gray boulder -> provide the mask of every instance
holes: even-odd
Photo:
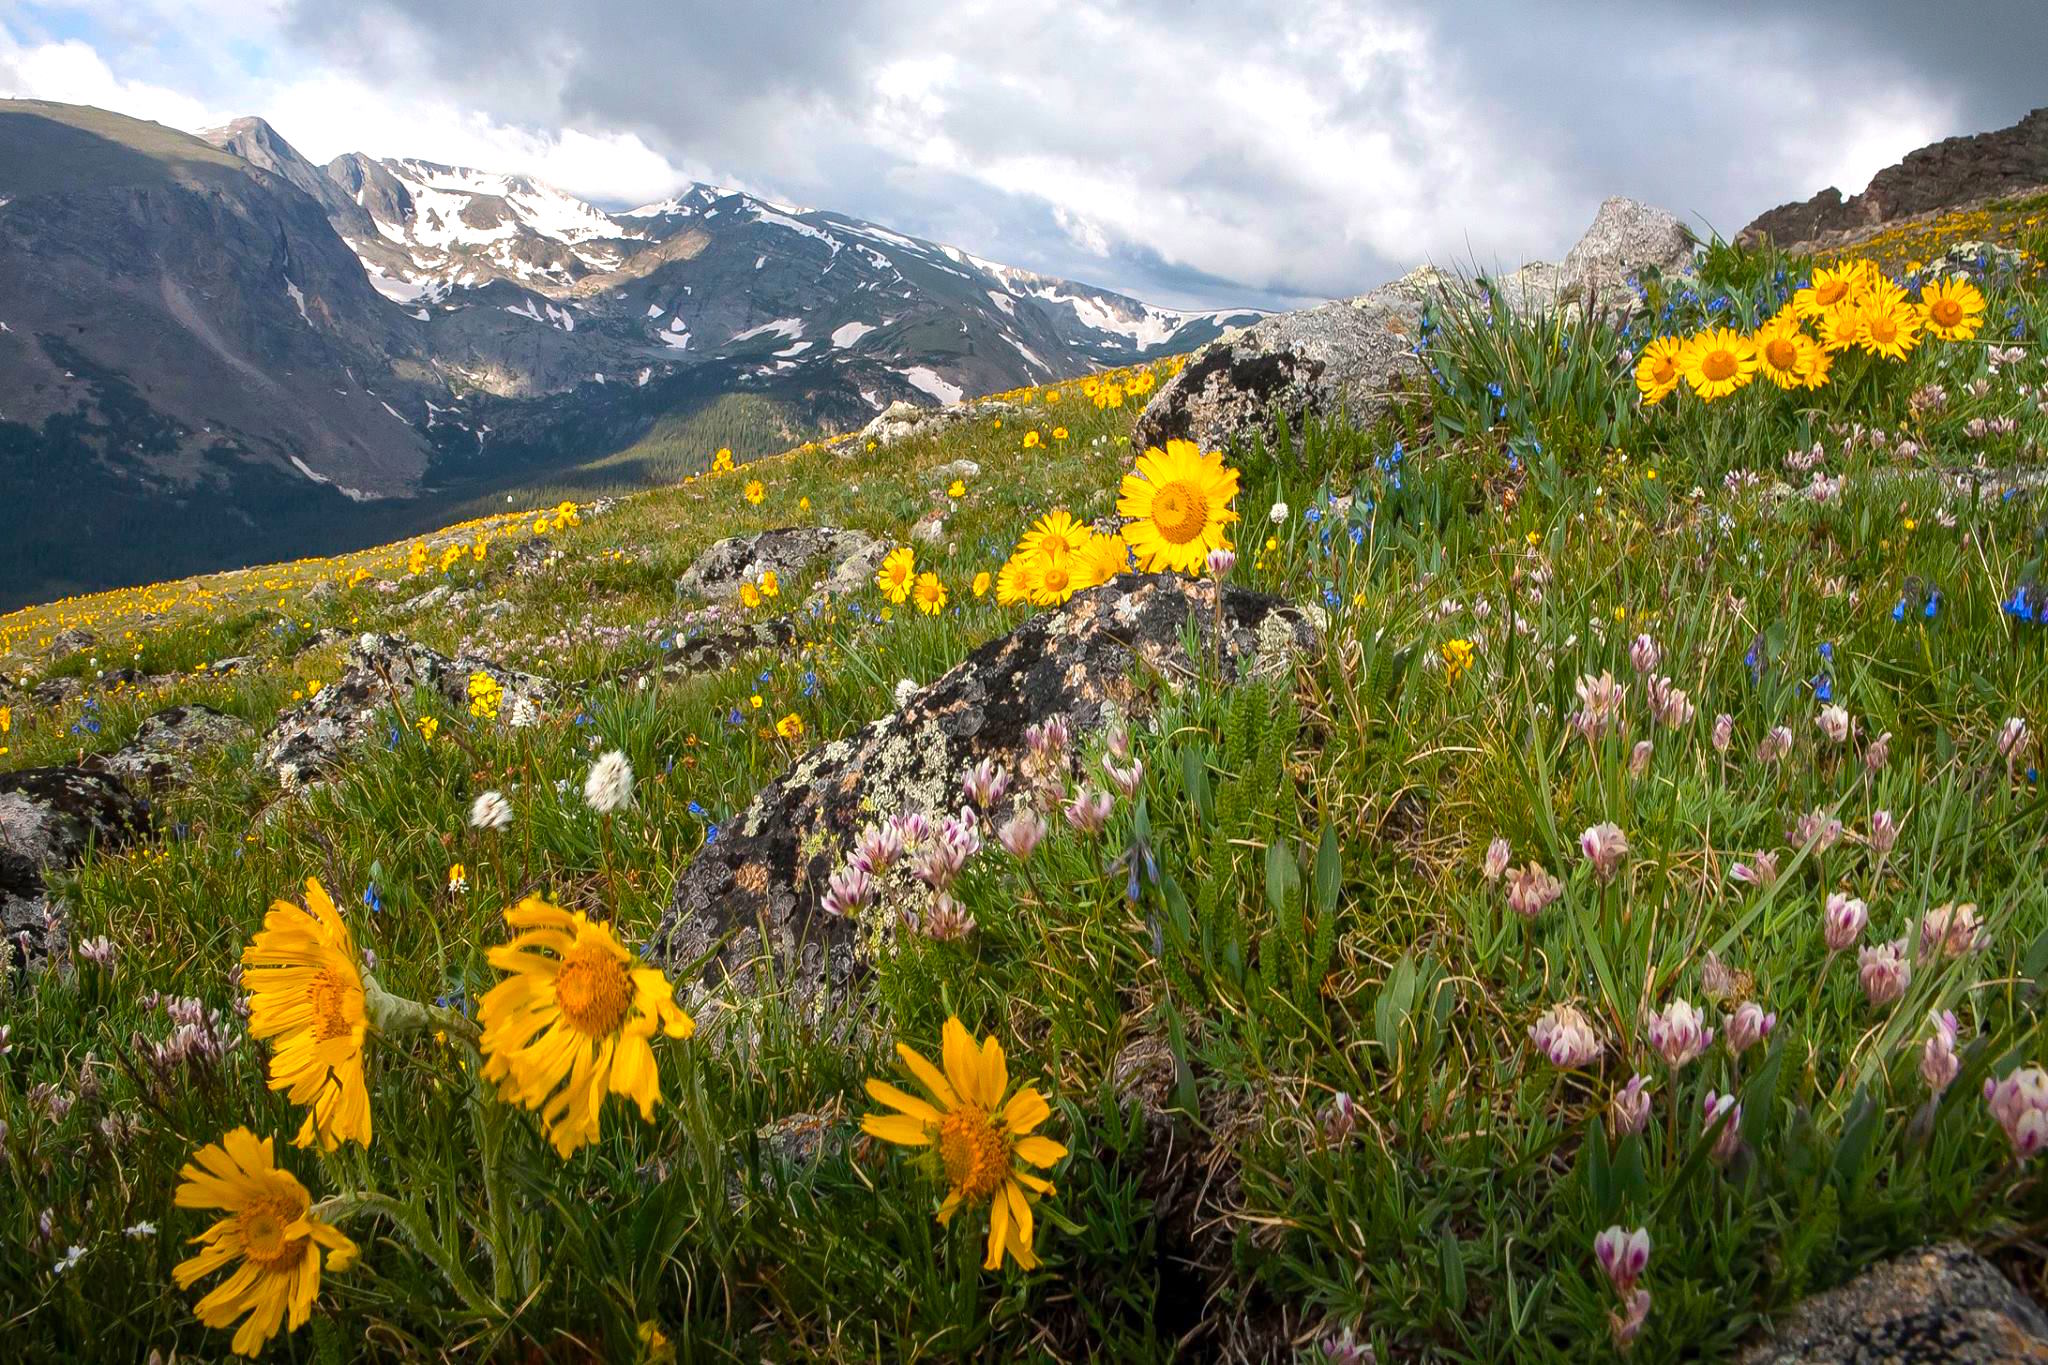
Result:
[[[90,756],[80,766],[116,777],[138,791],[156,792],[171,786],[189,784],[194,778],[192,759],[202,753],[253,738],[255,729],[244,720],[199,703],[172,707],[145,719],[130,742],[111,754]]]
[[[63,903],[48,892],[46,875],[76,866],[90,848],[119,848],[147,830],[148,810],[116,777],[75,767],[41,767],[0,773],[0,935],[4,935],[8,968],[39,966],[62,948],[65,914]]]
[[[793,580],[820,563],[832,570],[853,559],[887,548],[865,532],[820,526],[801,526],[774,529],[720,540],[706,550],[676,579],[676,592],[719,601],[737,596],[743,583],[757,582],[764,572],[773,570],[780,579]]]
[[[2024,1361],[2048,1361],[2048,1316],[1990,1263],[1962,1244],[1944,1243],[1879,1264],[1846,1285],[1804,1301],[1739,1356],[1740,1365],[1847,1365],[1851,1362],[1936,1361],[1970,1365]]]
[[[1559,264],[1533,262],[1496,282],[1501,301],[1520,311],[1547,311],[1574,306],[1628,314],[1639,305],[1631,280],[1652,269],[1666,276],[1679,273],[1692,263],[1696,239],[1681,221],[1666,211],[1623,197],[1605,199],[1593,223]]]
[[[1134,450],[1163,445],[1170,439],[1191,440],[1205,450],[1222,450],[1233,440],[1261,429],[1271,438],[1280,414],[1298,431],[1308,419],[1345,416],[1362,425],[1378,415],[1395,395],[1419,379],[1422,372],[1411,337],[1386,325],[1405,311],[1401,302],[1389,300],[1334,302],[1301,312],[1277,315],[1204,346],[1177,375],[1158,389],[1135,424],[1131,438]]]
[[[514,721],[527,710],[536,710],[552,700],[558,690],[553,682],[469,654],[451,658],[402,637],[366,634],[351,644],[342,676],[310,699],[281,712],[258,750],[256,763],[288,788],[331,769],[345,752],[373,733],[382,711],[396,700],[406,706],[417,689],[435,690],[451,708],[467,709],[469,678],[479,672],[494,678],[503,692],[498,718]]]
[[[1175,689],[1212,657],[1217,619],[1215,583],[1164,575],[1127,574],[1030,619],[1011,634],[988,643],[888,716],[806,754],[760,793],[681,874],[655,939],[655,954],[673,967],[704,960],[705,985],[749,990],[764,946],[778,958],[777,982],[802,1009],[832,1001],[859,972],[853,924],[821,914],[818,902],[832,873],[864,825],[902,811],[948,811],[961,803],[961,775],[983,757],[1018,768],[1028,726],[1061,718],[1079,741],[1114,716],[1144,714],[1159,684]],[[1275,598],[1229,587],[1220,604],[1225,675],[1265,675],[1288,669],[1299,654],[1318,648],[1319,630],[1303,612]]]

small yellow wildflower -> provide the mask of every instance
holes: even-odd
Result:
[[[991,575],[985,570],[977,573],[973,580],[971,590],[973,596],[977,599],[984,597],[988,591],[991,583]]]
[[[1025,449],[1038,448],[1041,444],[1040,433],[1035,429],[1026,433],[1022,444]]]
[[[916,578],[913,592],[917,608],[923,614],[937,616],[947,603],[947,591],[942,581],[936,573],[927,571]]]
[[[964,496],[966,490],[966,486],[963,480],[955,479],[950,484],[947,491],[949,497],[957,499]]]
[[[763,597],[753,583],[743,583],[740,588],[739,594],[742,605],[749,610],[757,609],[761,604]]]
[[[745,486],[744,495],[749,503],[758,506],[765,500],[765,488],[760,480],[752,480]]]
[[[437,718],[432,716],[421,716],[417,722],[417,727],[424,740],[431,741],[435,738],[439,727],[439,722]]]
[[[1475,653],[1474,645],[1468,640],[1456,638],[1443,642],[1441,653],[1445,668],[1446,685],[1454,685],[1462,675],[1471,669]]]
[[[777,735],[786,740],[794,741],[800,739],[806,731],[801,717],[792,712],[778,720],[775,727]]]
[[[772,599],[779,596],[779,579],[775,570],[770,569],[763,572],[759,581],[759,591],[763,598]]]

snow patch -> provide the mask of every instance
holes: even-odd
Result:
[[[859,341],[861,337],[877,330],[875,326],[855,321],[841,325],[831,333],[830,340],[835,349],[844,349],[850,347]]]
[[[937,399],[940,403],[951,404],[959,401],[964,393],[960,387],[947,381],[930,368],[923,366],[915,366],[899,372],[902,378],[913,387]]]
[[[302,318],[311,329],[313,322],[308,313],[305,304],[305,297],[302,290],[289,277],[285,277],[285,283],[286,291],[295,304]]]
[[[359,502],[370,501],[373,496],[359,490],[339,485],[329,478],[320,474],[307,465],[302,459],[295,455],[289,457],[291,463],[307,478],[314,483],[332,487],[352,500]]]
[[[773,321],[736,333],[729,337],[729,343],[744,341],[769,333],[790,339],[801,337],[803,332],[803,321],[799,318],[787,318]]]

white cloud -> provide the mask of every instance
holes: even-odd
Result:
[[[202,100],[164,86],[118,77],[94,48],[77,39],[25,45],[16,42],[4,29],[0,29],[0,97],[95,105],[174,127],[191,129],[221,122],[219,113]]]

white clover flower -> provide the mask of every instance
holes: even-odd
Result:
[[[1270,522],[1276,526],[1283,524],[1288,518],[1290,514],[1289,506],[1284,501],[1273,504],[1268,514]]]
[[[479,795],[473,803],[470,812],[470,824],[475,828],[494,831],[501,831],[509,827],[514,817],[512,808],[507,798],[497,790],[487,790]]]
[[[584,785],[584,796],[588,805],[599,814],[610,814],[631,804],[633,787],[633,773],[630,763],[621,751],[613,750],[604,754],[592,765]]]

